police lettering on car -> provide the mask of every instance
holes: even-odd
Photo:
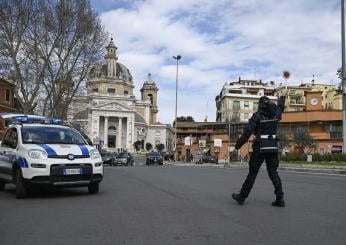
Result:
[[[57,187],[88,187],[89,193],[98,193],[99,189],[99,184],[102,180],[103,176],[103,169],[102,160],[98,150],[88,144],[78,131],[67,126],[58,125],[63,121],[56,119],[49,119],[41,118],[41,122],[37,120],[31,120],[34,116],[15,116],[15,118],[11,118],[11,123],[5,133],[0,146],[0,190],[4,190],[6,183],[14,183],[16,186],[16,197],[21,198],[26,197],[34,187],[45,185]]]
[[[278,156],[278,138],[276,134],[277,133],[278,123],[281,118],[281,115],[284,109],[285,100],[285,96],[281,96],[277,105],[270,101],[269,97],[263,96],[259,99],[259,104],[258,111],[254,113],[245,127],[243,133],[236,143],[235,149],[239,150],[243,144],[247,142],[252,133],[256,136],[252,145],[253,149],[249,163],[249,172],[245,181],[243,184],[239,194],[233,193],[232,198],[242,205],[249,194],[253,186],[259,170],[265,159],[266,163],[268,174],[274,186],[276,198],[272,205],[274,206],[283,207],[285,206],[284,197],[281,180],[277,171],[279,163]]]

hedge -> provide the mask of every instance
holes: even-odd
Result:
[[[339,153],[335,154],[328,153],[326,154],[312,153],[314,154],[291,154],[283,155],[281,156],[281,160],[290,162],[291,161],[307,161],[307,155],[312,155],[312,161],[315,162],[332,162],[330,161],[337,162],[346,162],[346,154]]]

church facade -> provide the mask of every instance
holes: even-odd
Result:
[[[149,74],[141,89],[141,99],[137,100],[133,94],[134,86],[132,75],[127,67],[118,62],[117,49],[112,38],[106,49],[105,60],[92,68],[87,83],[87,96],[77,97],[71,107],[71,117],[72,123],[79,123],[81,131],[85,132],[95,145],[100,145],[103,149],[113,151],[125,151],[133,152],[135,141],[143,149],[146,143],[151,143],[154,147],[159,143],[164,144],[166,149],[168,148],[167,139],[151,137],[154,134],[162,136],[166,133],[167,126],[157,122],[157,115],[158,111],[157,102],[157,93],[159,89]]]

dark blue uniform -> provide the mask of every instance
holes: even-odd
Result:
[[[284,109],[285,97],[281,95],[277,107],[275,104],[269,103],[265,105],[259,103],[259,108],[257,112],[253,114],[248,123],[244,128],[244,130],[241,136],[238,140],[235,146],[237,150],[241,148],[242,145],[246,143],[251,135],[254,134],[255,138],[253,144],[253,151],[250,158],[249,165],[249,172],[239,194],[237,194],[240,201],[235,198],[241,205],[248,196],[252,188],[259,170],[264,160],[266,161],[268,174],[274,186],[275,190],[276,200],[283,200],[282,183],[277,171],[279,163],[277,151],[267,152],[263,152],[261,148],[261,138],[266,138],[271,137],[277,140],[275,127],[270,128],[261,128],[261,120],[274,121],[278,122],[281,118],[281,115]]]

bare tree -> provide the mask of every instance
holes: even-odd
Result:
[[[4,76],[14,80],[17,85],[17,98],[25,114],[34,111],[39,102],[42,106],[42,111],[44,115],[65,117],[68,106],[85,80],[90,69],[101,57],[102,52],[106,39],[106,34],[96,13],[91,9],[89,1],[83,0],[2,0],[0,6],[0,40],[1,46],[0,57],[3,62],[0,71]]]

